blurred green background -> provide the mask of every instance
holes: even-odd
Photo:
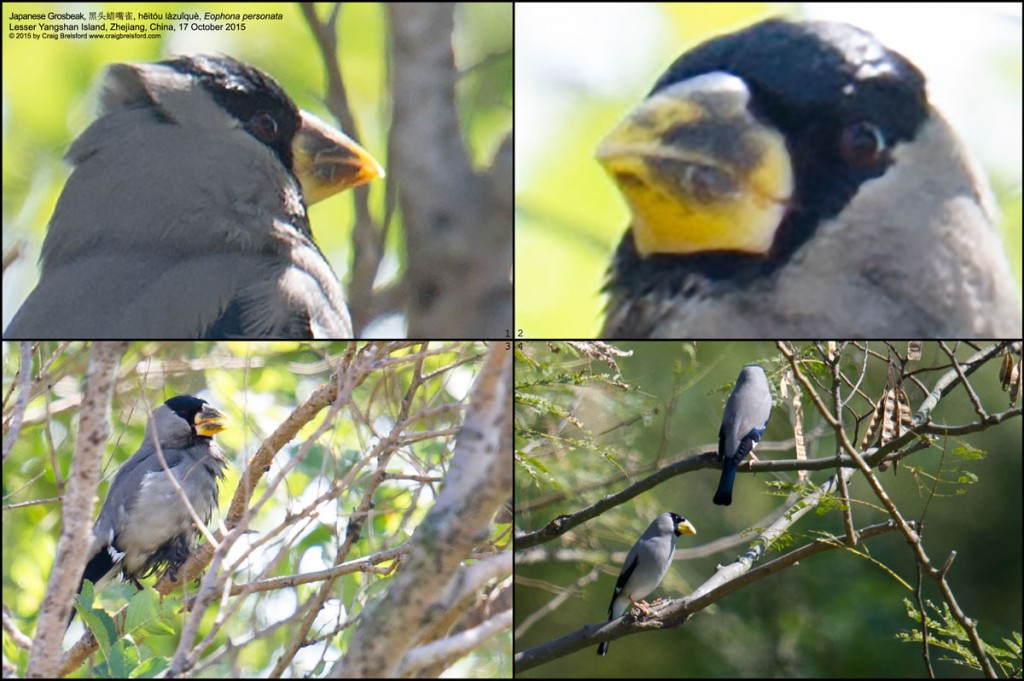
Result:
[[[606,364],[576,354],[563,343],[526,342],[517,363],[516,436],[516,532],[536,531],[561,514],[574,513],[649,476],[669,462],[715,450],[725,400],[743,364],[758,363],[766,368],[777,401],[757,455],[763,460],[794,458],[792,445],[778,446],[794,437],[789,397],[779,400],[779,353],[772,342],[655,342],[614,344],[634,354],[618,359],[624,390]],[[865,541],[858,547],[880,564],[841,549],[824,552],[728,595],[678,628],[634,634],[613,641],[607,657],[597,657],[595,644],[520,674],[521,678],[614,677],[925,677],[920,645],[897,641],[897,633],[915,629],[902,601],[915,598],[885,568],[914,586],[916,566],[904,538],[898,531]],[[715,466],[679,475],[537,547],[539,559],[523,563],[524,550],[516,553],[515,650],[520,652],[607,619],[607,608],[624,555],[657,514],[671,510],[691,520],[699,534],[678,538],[676,559],[662,584],[646,600],[685,596],[746,550],[753,535],[746,530],[766,527],[784,507],[784,498],[766,493],[771,481],[795,482],[796,472],[738,474],[731,507],[714,506],[711,502],[721,471]],[[958,555],[947,577],[961,607],[978,622],[984,640],[1005,649],[1004,639],[1021,630],[1021,423],[1019,414],[988,430],[948,440],[944,457],[942,441],[903,460],[898,468],[877,475],[906,519],[925,520],[924,545],[931,559],[940,565],[955,550]],[[820,533],[844,534],[842,516],[834,509],[806,514],[789,529],[792,542],[783,552],[814,541]],[[860,474],[850,484],[855,528],[887,521],[888,517]],[[999,389],[997,360],[973,374],[970,381],[990,414],[1007,410],[1007,394]],[[808,443],[808,458],[832,456],[836,440],[805,394],[803,426],[808,434],[821,427],[821,436]],[[935,423],[962,424],[978,420],[964,389],[956,388],[933,413]],[[910,366],[929,389],[951,367],[935,343],[925,343],[922,360]],[[885,345],[873,342],[865,380],[857,388],[874,400],[886,383]],[[941,659],[951,656],[933,646],[931,655],[938,677],[978,675]],[[865,354],[851,347],[844,353],[842,371],[857,378]],[[912,412],[920,408],[923,391],[909,380],[906,385]],[[984,450],[986,457],[970,461],[953,454],[962,445]],[[940,603],[933,581],[925,581],[923,598]],[[811,482],[821,485],[834,471],[811,471]],[[863,414],[866,402],[854,396],[852,408]],[[781,555],[775,547],[755,567]],[[956,354],[962,359],[975,351],[962,345]],[[576,420],[557,418],[551,404]],[[943,479],[929,495],[936,473]]]
[[[1003,215],[1002,233],[1015,274],[1021,280],[1021,51],[1020,4],[931,5],[784,3],[599,3],[583,12],[578,4],[526,3],[516,7],[516,325],[526,337],[592,337],[599,331],[605,301],[600,294],[612,254],[627,226],[628,212],[620,195],[593,157],[597,144],[617,120],[644,97],[663,70],[685,50],[711,37],[738,29],[771,16],[840,20],[861,26],[912,59],[928,76],[930,98],[954,125],[989,176]]]

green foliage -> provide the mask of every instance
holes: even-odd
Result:
[[[517,344],[514,394],[516,455],[515,462],[517,471],[525,474],[523,478],[543,487],[560,489],[564,483],[555,477],[536,451],[565,453],[575,451],[594,453],[623,471],[620,461],[620,452],[617,448],[603,444],[574,412],[581,394],[598,395],[610,392],[618,399],[636,389],[621,381],[613,354],[603,354],[584,343],[530,343],[528,352],[523,351],[523,344]]]
[[[984,459],[987,455],[986,451],[973,446],[967,443],[962,443],[958,446],[953,448],[953,453],[960,458],[968,461]]]
[[[173,614],[169,605],[160,602],[160,596],[151,588],[142,589],[132,596],[125,614],[116,621],[108,611],[94,604],[94,585],[85,580],[81,593],[76,601],[76,608],[82,621],[95,635],[102,660],[93,670],[93,674],[101,678],[148,678],[158,675],[169,667],[169,659],[146,646],[136,644],[136,635],[145,632],[174,633],[168,621]]]
[[[976,671],[981,671],[981,666],[970,644],[967,633],[953,616],[948,605],[944,603],[939,606],[928,599],[926,606],[933,614],[925,618],[929,646],[945,650],[953,654],[942,659],[957,665],[971,668]],[[1020,678],[1022,663],[1022,637],[1020,631],[1012,631],[1009,638],[1002,638],[1005,648],[982,642],[985,652],[1005,677]],[[923,636],[920,628],[899,632],[896,637],[899,641],[919,644],[923,642]],[[911,600],[904,598],[907,617],[920,625],[923,616]]]
[[[517,450],[516,462],[517,470],[523,473],[536,484],[541,484],[546,483],[555,489],[559,489],[560,485],[557,479],[552,476],[546,466],[537,458],[524,455],[523,450]]]
[[[790,363],[774,355],[772,342],[619,342],[606,347],[631,355],[609,365],[572,344],[534,341],[517,344],[516,387],[523,399],[516,406],[516,527],[529,533],[617,495],[623,500],[541,546],[550,555],[517,563],[516,613],[520,651],[552,641],[588,623],[604,620],[619,561],[657,512],[676,511],[693,521],[701,534],[679,540],[675,562],[654,596],[682,597],[742,553],[752,533],[835,475],[835,467],[810,471],[807,484],[794,470],[743,472],[737,477],[738,497],[730,508],[712,506],[711,497],[720,472],[711,461],[725,398],[744,363],[765,365],[776,394]],[[856,469],[848,485],[849,499],[831,493],[772,544],[773,557],[820,541],[833,549],[813,553],[774,576],[731,593],[712,610],[666,632],[644,632],[615,644],[633,648],[633,655],[600,659],[587,650],[528,671],[525,676],[629,675],[634,676],[829,676],[903,676],[921,673],[920,653],[892,641],[905,622],[899,599],[913,591],[913,558],[900,531],[880,531],[851,547],[839,542],[847,512],[857,531],[891,522],[890,511]],[[1004,414],[1003,423],[955,437],[928,432],[929,443],[908,439],[908,454],[873,473],[905,520],[924,533],[929,553],[956,549],[957,597],[971,616],[993,631],[1010,631],[1020,619],[1019,541],[1020,457],[986,454],[1020,450],[1019,415],[1008,409],[995,372],[983,366],[969,377],[973,391],[988,414]],[[842,372],[843,428],[858,447],[889,379],[888,354],[906,347],[898,343],[854,342],[835,345]],[[807,457],[818,459],[836,454],[836,434],[801,386],[801,410],[792,409],[792,392],[777,405],[757,454],[761,460],[793,460],[794,419],[800,417]],[[798,361],[826,408],[832,408],[834,357],[821,342],[792,345]],[[905,384],[912,410],[918,409],[938,378],[951,371],[948,355],[929,341]],[[979,421],[974,402],[960,386],[933,408],[930,423],[956,427]],[[999,662],[1005,675],[1019,677],[1020,635],[1012,632],[1000,640]],[[962,363],[979,348],[961,344],[952,348]],[[570,595],[564,605],[552,606],[551,591]],[[703,650],[705,654],[680,658],[678,650]],[[950,668],[942,663],[936,674],[948,675]]]
[[[346,562],[399,546],[415,533],[435,500],[446,473],[465,412],[467,393],[478,373],[487,347],[479,342],[444,345],[375,344],[389,350],[360,366],[365,373],[333,414],[325,408],[279,449],[252,494],[253,523],[236,548],[247,557],[238,565],[220,565],[241,582],[327,568],[335,562],[357,508],[369,501],[370,509]],[[137,449],[143,437],[147,409],[176,394],[197,394],[225,413],[229,429],[216,436],[231,463],[211,530],[224,518],[247,462],[312,392],[338,379],[339,359],[350,350],[350,342],[280,343],[147,342],[131,344],[121,363],[110,412],[111,432],[103,458],[104,474],[96,499],[102,500],[115,470]],[[75,451],[81,395],[89,360],[87,343],[35,343],[30,374],[41,387],[29,396],[25,419],[4,469],[5,494],[18,506],[3,524],[4,598],[23,631],[31,632],[45,593],[63,513],[60,501]],[[82,621],[97,633],[102,661],[93,674],[112,678],[161,674],[177,646],[183,594],[177,591],[160,600],[152,587],[138,592],[130,585],[111,586],[103,596],[119,595],[130,603],[119,620],[95,602],[93,584],[85,583],[78,607]],[[385,595],[394,581],[391,575],[356,571],[339,577],[329,606],[339,613],[337,643],[342,651],[354,628],[348,620]],[[246,597],[236,618],[223,618],[224,629],[210,638],[213,649],[227,644],[231,632],[260,630],[267,625],[263,600],[276,594],[260,592]],[[269,627],[259,639],[248,643],[243,668],[264,668],[294,637],[293,627]],[[6,395],[18,396],[18,345],[10,344],[4,378]],[[281,589],[286,598],[304,604],[324,583],[316,581]],[[208,612],[201,631],[213,631],[215,618],[225,616],[218,600]],[[500,642],[470,657],[500,658]],[[479,547],[500,543],[497,529]],[[103,604],[115,612],[121,605],[104,597]],[[229,662],[211,674],[231,675]],[[284,474],[282,484],[270,491],[270,482]],[[359,343],[356,351],[370,357],[367,344]],[[394,561],[375,564],[387,569]]]

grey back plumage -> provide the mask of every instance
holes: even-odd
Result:
[[[627,555],[609,607],[609,617],[618,617],[624,612],[630,598],[637,599],[643,598],[661,582],[671,563],[671,558],[675,548],[675,523],[670,513],[661,513],[651,524],[630,550]]]
[[[770,416],[772,401],[770,389],[764,370],[758,365],[749,365],[742,369],[735,386],[726,403],[722,423],[720,443],[720,456],[735,457],[745,436],[753,430],[759,430],[764,428]]]
[[[732,491],[738,464],[750,454],[759,442],[770,416],[772,400],[767,378],[763,369],[756,365],[748,365],[742,369],[736,384],[727,401],[719,433],[718,455],[722,462],[722,472],[719,484],[713,499],[714,504],[727,506],[732,504]]]
[[[625,613],[631,602],[642,599],[658,587],[670,567],[675,548],[676,539],[681,532],[694,533],[695,529],[690,523],[677,514],[667,512],[659,515],[649,526],[629,551],[619,574],[609,607],[609,621]],[[608,652],[609,643],[605,641],[598,646],[598,654],[603,656]]]
[[[177,564],[187,558],[196,533],[193,520],[179,493],[171,483],[158,455],[157,443],[170,472],[184,492],[199,518],[208,523],[217,504],[218,482],[224,475],[227,461],[218,445],[208,437],[197,436],[187,420],[164,404],[155,409],[142,444],[136,453],[122,465],[115,476],[94,527],[91,560],[83,577],[95,582],[108,581],[120,571],[127,578],[137,580],[166,565]]]
[[[40,281],[4,331],[7,338],[261,338],[352,337],[352,328],[340,281],[313,240],[299,183],[271,148],[256,138],[194,79],[165,64],[115,65],[106,70],[103,87],[103,113],[70,147],[66,159],[75,166],[53,213],[42,249]]]

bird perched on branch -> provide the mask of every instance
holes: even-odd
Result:
[[[742,369],[735,385],[727,400],[720,428],[718,454],[722,464],[722,472],[719,484],[713,499],[713,504],[729,506],[732,502],[732,491],[738,464],[751,454],[763,435],[770,417],[772,398],[766,375],[762,367],[749,364]]]
[[[188,559],[198,534],[193,515],[207,524],[218,502],[218,484],[228,463],[220,448],[211,437],[226,428],[223,414],[201,399],[190,395],[172,397],[153,411],[141,446],[119,469],[114,478],[93,529],[93,539],[83,577],[102,587],[118,575],[140,587],[139,579],[166,568],[173,573]]]
[[[1019,290],[994,223],[989,191],[948,124],[927,100],[925,76],[913,63],[860,29],[842,23],[771,20],[707,41],[680,56],[659,79],[650,93],[601,143],[596,154],[627,202],[633,219],[614,257],[607,289],[610,297],[603,337],[873,337],[1021,337]]]
[[[191,56],[149,64],[114,64],[107,69],[102,84],[100,117],[72,144],[66,158],[74,167],[51,219],[40,257],[40,280],[5,330],[5,338],[271,338],[352,337],[352,327],[340,282],[315,242],[306,207],[337,192],[383,176],[381,167],[360,145],[297,106],[276,81],[258,69],[228,57]]]
[[[618,578],[609,607],[609,621],[623,615],[631,604],[641,608],[648,607],[642,600],[660,584],[671,564],[677,537],[683,534],[696,534],[696,529],[689,521],[675,513],[662,513],[652,523],[628,553]],[[605,641],[599,645],[597,652],[603,656],[607,654],[609,642]]]

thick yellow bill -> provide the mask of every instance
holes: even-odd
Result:
[[[306,111],[301,111],[302,124],[293,141],[292,147],[294,172],[301,184],[306,204],[311,205],[343,190],[361,185],[385,175],[384,169],[366,150],[346,135]]]
[[[226,418],[223,414],[209,405],[205,405],[197,414],[195,418],[195,430],[198,435],[205,437],[210,437],[228,428],[225,424]]]
[[[697,76],[660,90],[631,111],[601,142],[595,155],[617,185],[632,212],[634,241],[640,255],[722,252],[769,253],[777,228],[788,209],[793,191],[793,169],[783,135],[753,116],[747,108],[751,96],[744,81],[730,74],[718,72]]]
[[[697,532],[693,524],[689,521],[685,519],[678,523],[677,522],[676,531],[679,535],[688,534],[694,535],[698,533]]]

